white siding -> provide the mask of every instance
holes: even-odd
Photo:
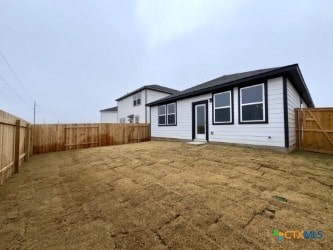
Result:
[[[214,134],[209,136],[210,141],[246,144],[256,145],[284,147],[284,119],[283,112],[283,81],[281,76],[280,78],[271,79],[267,81],[268,101],[268,124],[239,124],[238,105],[238,88],[233,88],[234,98],[234,125],[211,125],[210,131]]]
[[[133,95],[127,97],[117,102],[118,110],[118,121],[119,123],[121,118],[125,118],[126,123],[129,123],[128,116],[133,114],[134,116],[138,115],[139,117],[139,122],[141,123],[145,123],[145,91],[143,90],[141,91],[141,104],[137,106],[133,106]],[[139,93],[139,92],[135,93],[135,94]]]
[[[157,100],[161,99],[170,95],[171,94],[156,91],[148,89],[146,90],[147,92],[147,102],[145,103],[150,103]],[[147,107],[146,112],[147,110],[147,123],[151,122],[150,121],[150,107]]]
[[[171,94],[164,93],[157,91],[146,89],[145,89],[141,91],[141,104],[138,106],[133,106],[133,95],[132,95],[121,100],[117,102],[118,110],[118,121],[119,123],[121,118],[125,118],[127,123],[129,122],[127,116],[132,115],[137,116],[138,114],[139,118],[139,122],[141,123],[145,123],[147,118],[147,123],[151,122],[150,121],[150,112],[149,107],[146,107],[146,104],[152,102],[170,95]],[[146,96],[146,92],[147,94],[147,99]],[[139,92],[135,93],[135,94],[139,93]]]
[[[220,142],[235,143],[257,145],[284,147],[285,143],[284,138],[284,126],[283,103],[283,82],[282,77],[268,80],[267,86],[268,94],[268,124],[238,124],[238,88],[233,88],[234,100],[234,125],[212,125],[212,103],[208,101],[209,137],[209,141]],[[158,121],[157,106],[152,107],[151,117],[152,121],[151,126],[151,131],[152,137],[178,138],[181,139],[192,139],[192,102],[206,100],[212,98],[212,94],[208,94],[200,96],[177,101],[177,126],[158,126]]]
[[[301,99],[299,94],[292,84],[290,80],[288,78],[287,81],[287,94],[288,112],[288,116],[289,136],[289,146],[292,146],[296,144],[295,125],[295,113],[294,109],[296,108],[300,108],[301,106]],[[306,107],[306,105],[303,101],[303,107]]]
[[[307,105],[303,99],[302,100],[301,98],[302,102],[301,108],[307,108]]]
[[[118,123],[117,114],[117,112],[115,111],[102,111],[101,114],[101,123]]]
[[[212,97],[211,93],[206,95],[203,95],[187,99],[177,101],[177,126],[158,126],[158,106],[152,107],[151,112],[151,137],[171,138],[191,140],[192,138],[192,102],[202,101],[203,100],[207,100]],[[211,114],[210,114],[209,120],[211,120]]]

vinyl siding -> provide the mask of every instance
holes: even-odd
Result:
[[[148,89],[147,90],[147,103],[150,103],[157,100],[161,99],[170,95],[171,94],[161,92]],[[150,107],[148,107],[146,108],[147,116],[147,123],[150,123]]]
[[[288,78],[287,80],[287,92],[288,112],[288,116],[289,136],[289,146],[292,146],[296,144],[295,121],[295,108],[300,108],[301,106],[301,99],[299,94],[292,84],[290,80]],[[307,105],[303,101],[303,107]]]
[[[301,98],[302,102],[301,108],[307,108],[308,107],[304,100],[302,99]]]
[[[283,102],[283,86],[282,77],[267,80],[268,106],[268,124],[239,124],[238,101],[238,89],[237,87],[233,89],[234,99],[234,125],[211,125],[210,131],[214,133],[210,136],[210,141],[219,142],[246,144],[268,146],[284,147],[284,135]]]
[[[238,87],[233,88],[234,102],[234,124],[228,125],[212,125],[212,102],[208,102],[209,136],[209,140],[215,142],[221,142],[245,144],[271,146],[284,147],[284,127],[283,104],[283,83],[282,77],[267,80],[268,102],[268,124],[239,124],[238,109]],[[177,101],[177,126],[165,126],[167,127],[158,126],[158,121],[157,106],[152,107],[151,117],[152,121],[151,126],[151,131],[152,137],[173,138],[192,140],[192,103],[197,101],[208,100],[212,98],[212,94],[204,95]]]
[[[117,112],[115,111],[105,111],[101,112],[101,123],[117,123],[118,121],[117,116]]]
[[[133,95],[127,97],[117,102],[118,110],[118,121],[119,123],[121,118],[125,118],[126,119],[126,123],[129,123],[127,116],[131,115],[132,114],[135,116],[139,115],[139,123],[145,123],[147,118],[147,123],[151,122],[150,121],[150,112],[149,107],[146,107],[146,104],[168,96],[169,96],[169,94],[151,90],[147,89],[145,89],[141,91],[141,104],[138,106],[133,106]],[[135,94],[139,93],[139,92],[135,93]],[[146,99],[146,95],[147,93],[147,97]]]
[[[202,101],[203,100],[207,100],[211,98],[211,94],[206,94],[208,95],[203,95],[187,99],[177,101],[177,126],[158,126],[158,106],[152,107],[151,112],[151,137],[170,138],[192,140],[192,102]],[[211,120],[211,117],[208,118]]]
[[[126,119],[126,123],[129,123],[127,116],[132,115],[133,113],[134,116],[139,115],[139,122],[141,123],[145,123],[145,91],[143,90],[139,92],[141,92],[141,104],[138,106],[133,106],[133,95],[127,97],[117,102],[118,110],[118,121],[119,123],[121,118],[125,118]],[[136,94],[139,93],[138,91]]]

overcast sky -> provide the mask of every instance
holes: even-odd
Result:
[[[20,80],[12,73],[4,59],[0,55],[0,109],[32,121],[33,117],[33,100],[37,100],[37,123],[96,122],[100,120],[99,110],[116,105],[115,99],[143,85],[158,84],[181,90],[226,74],[298,63],[316,106],[333,106],[333,82],[332,78],[333,64],[333,1],[305,0],[298,1],[238,0],[227,1],[217,0],[141,0],[135,1],[65,0],[0,0],[0,50]]]

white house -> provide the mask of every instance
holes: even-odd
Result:
[[[294,65],[253,71],[222,76],[218,78],[198,85],[163,99],[149,103],[151,110],[151,138],[171,138],[189,140],[205,140],[213,142],[219,142],[279,147],[290,149],[295,146],[295,121],[294,108],[315,106],[305,83],[298,65]]]
[[[158,85],[146,85],[127,94],[116,99],[117,103],[117,107],[113,107],[111,113],[109,109],[101,110],[101,121],[104,122],[133,123],[150,123],[150,108],[147,103],[155,101],[168,96],[179,92],[177,90]],[[116,121],[114,121],[114,116],[118,117]],[[118,109],[115,111],[113,110]]]
[[[116,106],[114,107],[109,108],[102,110],[100,110],[101,116],[101,123],[117,123],[118,121],[118,111],[117,113],[118,107]]]

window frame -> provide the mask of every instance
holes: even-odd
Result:
[[[135,124],[139,124],[139,115],[135,115],[134,118],[134,122]]]
[[[166,104],[166,122],[168,126],[172,126],[176,125],[177,121],[176,112],[176,103],[168,103],[170,104]],[[174,123],[171,123],[169,124],[168,116],[170,115],[174,115],[175,116],[175,120]],[[174,105],[174,111],[173,113],[169,113],[168,109],[169,105]]]
[[[167,121],[166,118],[166,113],[167,113],[166,109],[166,105],[160,105],[156,106],[158,107],[158,126],[166,126]],[[165,119],[165,123],[161,124],[163,123],[160,123],[159,118],[160,116],[164,116]],[[160,111],[160,107],[164,107],[164,112],[165,110],[164,114],[160,114],[159,111]]]
[[[268,123],[268,108],[267,89],[267,81],[264,81],[264,82],[252,84],[241,87],[238,88],[238,97],[239,95],[238,102],[238,107],[239,113],[238,111],[239,124],[261,124]],[[243,121],[243,116],[242,118],[243,112],[242,107],[245,106],[254,105],[256,104],[262,104],[263,106],[263,120],[249,120]],[[243,89],[247,89],[252,87],[256,87],[257,86],[262,86],[262,101],[258,102],[254,102],[243,104],[242,103],[242,91]]]
[[[172,103],[168,103],[160,105],[157,106],[158,116],[158,126],[177,126],[177,102],[170,102]],[[175,117],[175,123],[169,124],[168,121],[168,115],[174,115]],[[175,113],[168,113],[168,106],[172,104],[174,104],[175,109],[174,112]],[[165,122],[164,124],[160,124],[159,119],[160,116],[164,116],[165,118]],[[163,106],[165,110],[165,114],[160,115],[159,112],[160,107],[161,107]]]
[[[141,95],[142,97],[141,92],[139,92],[133,95],[133,105],[134,107],[142,105],[141,104]],[[139,104],[138,102],[139,100]]]
[[[212,95],[212,109],[213,125],[230,125],[234,124],[234,104],[233,93],[233,89],[228,89],[230,90],[226,90],[215,92]],[[215,110],[220,109],[226,108],[229,107],[230,111],[230,120],[225,122],[219,122],[215,121]],[[230,101],[229,106],[227,106],[215,107],[215,96],[221,94],[226,93],[229,92],[230,94]]]

